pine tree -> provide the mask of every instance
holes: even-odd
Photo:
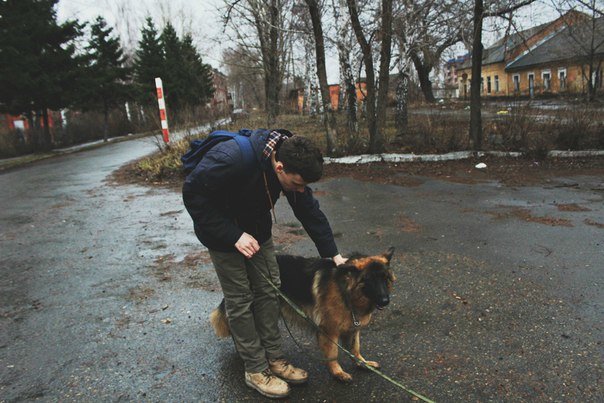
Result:
[[[138,44],[138,48],[135,53],[134,72],[134,80],[137,91],[137,97],[140,103],[144,105],[149,105],[156,102],[155,77],[163,77],[164,65],[164,53],[158,32],[151,17],[146,18],[146,24],[141,31],[141,39]]]
[[[82,70],[82,59],[76,55],[75,41],[81,34],[82,25],[75,21],[68,21],[60,25],[57,22],[54,7],[59,0],[2,0],[0,4],[0,92],[0,108],[12,113],[23,113],[27,115],[32,128],[34,113],[44,121],[44,135],[39,142],[43,148],[50,146],[51,140],[48,115],[48,109],[59,109],[73,104],[81,84]]]
[[[205,104],[213,95],[213,83],[211,67],[203,62],[201,57],[194,45],[190,34],[186,34],[182,40],[178,36],[174,26],[168,22],[159,36],[151,18],[148,18],[145,28],[141,31],[142,37],[136,52],[134,71],[134,77],[139,89],[141,103],[150,104],[155,101],[155,92],[154,77],[161,77],[169,116],[169,121],[176,122],[181,111]]]
[[[83,105],[91,109],[103,111],[104,117],[104,124],[103,137],[106,142],[108,138],[108,119],[110,110],[121,104],[130,97],[130,86],[127,82],[130,75],[130,69],[126,67],[124,53],[120,45],[119,37],[112,35],[113,27],[108,27],[105,20],[100,15],[91,27],[91,36],[87,47],[89,58],[87,87],[83,94]]]
[[[200,55],[194,45],[190,34],[186,34],[183,39],[182,44],[182,51],[185,64],[190,83],[185,99],[187,104],[191,106],[195,106],[203,104],[212,97],[214,92],[211,66],[204,64]]]
[[[182,43],[178,37],[173,25],[167,23],[163,30],[160,38],[165,57],[164,61],[163,78],[162,76],[164,90],[168,111],[170,111],[174,122],[177,118],[178,113],[185,105],[187,87],[191,84],[187,81],[188,75],[182,48]]]

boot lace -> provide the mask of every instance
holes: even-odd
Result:
[[[264,369],[266,370],[262,371],[262,375],[264,376],[264,383],[267,384],[268,384],[273,380],[274,376],[270,370],[271,369]]]

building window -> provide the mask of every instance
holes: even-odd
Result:
[[[483,93],[483,95],[485,91],[484,84],[484,77],[481,77],[481,83],[480,85],[481,89],[481,93]]]
[[[514,74],[513,77],[514,92],[520,93],[520,75],[516,74]]]
[[[490,94],[491,92],[491,78],[489,75],[487,78],[487,93]]]
[[[495,91],[497,94],[500,90],[499,85],[499,79],[498,75],[495,75],[494,78]]]
[[[567,78],[567,73],[566,68],[565,68],[558,69],[559,86],[561,91],[566,90],[567,82],[566,84]]]
[[[551,89],[551,71],[549,70],[543,70],[541,75],[542,77],[543,87],[544,91],[550,91]]]

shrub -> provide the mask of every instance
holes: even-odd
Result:
[[[571,150],[577,150],[583,147],[586,140],[590,139],[592,130],[595,132],[597,119],[594,111],[586,107],[570,108],[562,114],[558,115],[557,120],[557,133],[556,144],[557,148]]]

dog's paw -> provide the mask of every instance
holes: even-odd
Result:
[[[380,364],[378,362],[372,361],[363,361],[366,365],[378,369],[376,368],[380,368]],[[360,368],[366,369],[367,368],[363,365],[359,363],[357,363],[357,366]]]
[[[349,374],[343,371],[335,373],[332,374],[332,375],[339,380],[343,382],[348,382],[352,381],[352,376]]]

